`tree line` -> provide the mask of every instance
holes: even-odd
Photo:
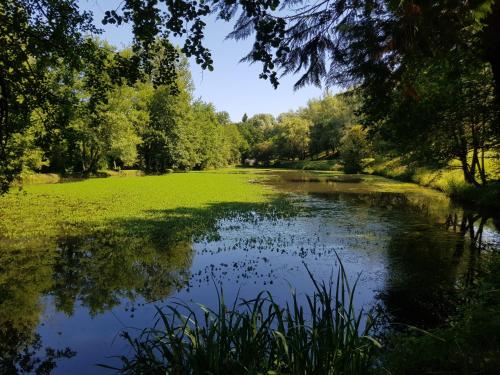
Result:
[[[103,169],[138,168],[148,173],[163,173],[170,169],[182,170],[216,168],[239,162],[239,149],[242,139],[235,126],[228,123],[226,113],[217,113],[213,105],[193,98],[193,86],[187,62],[184,57],[177,64],[178,73],[174,88],[170,85],[154,86],[152,77],[130,84],[123,80],[112,81],[115,50],[105,43],[94,39],[93,45],[96,56],[94,61],[84,64],[78,71],[63,64],[53,64],[46,70],[46,82],[51,88],[51,94],[57,96],[49,108],[33,108],[29,124],[22,133],[17,133],[10,147],[21,149],[20,158],[12,161],[28,171],[59,173],[66,175],[92,175]],[[120,56],[132,55],[132,50],[119,51]]]
[[[412,160],[438,167],[454,159],[459,160],[466,181],[473,186],[483,186],[491,179],[485,166],[488,158],[498,150],[500,130],[500,50],[500,2],[494,0],[454,1],[387,0],[298,2],[293,0],[222,1],[218,0],[159,2],[123,0],[118,8],[106,12],[103,20],[95,20],[90,12],[81,11],[76,0],[37,1],[31,0],[5,0],[0,5],[0,186],[4,192],[25,164],[46,171],[89,174],[103,166],[137,166],[149,172],[161,172],[171,168],[206,168],[223,165],[238,159],[238,150],[246,156],[300,158],[319,152],[339,152],[339,139],[344,138],[344,159],[359,159],[367,153],[361,140],[367,137],[377,152],[403,155]],[[234,29],[229,37],[235,39],[254,38],[252,49],[244,60],[262,63],[260,78],[269,80],[276,87],[279,83],[279,74],[300,73],[296,86],[334,84],[353,89],[359,101],[356,110],[360,127],[348,126],[342,131],[304,113],[282,114],[276,124],[255,131],[247,126],[222,126],[225,116],[219,116],[212,107],[194,101],[182,56],[191,57],[204,69],[213,70],[213,58],[204,44],[206,17],[211,15],[222,21],[233,21]],[[101,33],[98,22],[119,26],[127,23],[132,26],[134,37],[130,51],[118,51],[87,37]],[[175,48],[169,40],[183,36],[181,48]],[[352,171],[360,169],[354,162]]]

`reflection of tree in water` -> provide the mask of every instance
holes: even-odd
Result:
[[[0,330],[0,373],[5,375],[26,374],[31,374],[35,373],[39,375],[50,374],[57,365],[57,361],[61,359],[69,359],[77,354],[69,348],[58,350],[48,347],[44,348],[40,335],[31,333],[31,331],[26,331],[18,330],[11,326],[3,326]]]
[[[413,227],[404,227],[395,232],[389,244],[388,252],[391,277],[383,297],[387,309],[393,321],[423,327],[434,327],[443,323],[454,312],[457,305],[463,298],[462,288],[470,288],[476,279],[480,252],[483,248],[483,231],[488,218],[478,214],[464,212],[459,214],[452,213],[447,217],[444,228],[436,225]]]
[[[136,238],[127,237],[112,231],[98,233],[89,238],[85,236],[69,236],[58,241],[58,255],[54,267],[53,276],[54,284],[50,293],[55,296],[56,308],[72,315],[76,301],[89,308],[91,314],[97,314],[110,309],[119,304],[121,298],[135,300],[139,295],[148,300],[156,300],[168,296],[174,288],[182,286],[187,282],[192,255],[190,242],[179,242],[172,245],[169,249],[159,250],[146,241]]]
[[[192,238],[200,236],[214,236],[217,232],[217,222],[221,218],[236,214],[253,216],[250,212],[260,212],[272,215],[276,212],[274,204],[237,203],[217,204],[198,209],[180,208],[172,210],[150,212],[152,218],[126,219],[108,223],[105,229],[96,229],[91,226],[72,225],[72,233],[55,238],[30,240],[22,238],[8,240],[0,238],[0,373],[13,374],[40,369],[40,373],[49,373],[59,359],[72,357],[75,353],[68,349],[61,351],[42,347],[42,338],[35,333],[42,313],[41,299],[43,295],[52,295],[57,309],[71,315],[78,306],[87,307],[92,315],[104,312],[119,304],[121,299],[136,300],[139,296],[151,301],[165,298],[175,289],[185,285],[189,280],[189,271],[192,260]]]
[[[384,307],[390,321],[424,327],[432,327],[443,323],[455,309],[458,302],[462,300],[461,287],[471,287],[477,278],[481,251],[484,247],[483,234],[488,218],[477,213],[463,212],[449,214],[451,208],[448,201],[438,202],[432,197],[411,194],[393,193],[316,193],[310,195],[329,201],[344,203],[355,208],[348,211],[355,215],[361,213],[365,214],[368,208],[376,208],[375,214],[391,218],[390,222],[396,224],[388,229],[390,238],[388,249],[389,278],[386,289],[380,296],[384,303]]]
[[[453,261],[456,238],[436,228],[422,226],[417,228],[407,228],[396,230],[389,243],[388,248],[389,279],[383,297],[386,307],[394,322],[413,325],[420,327],[432,327],[440,324],[452,312],[456,297],[455,288],[457,278],[461,264]]]
[[[112,231],[101,231],[88,235],[76,235],[63,237],[58,240],[34,241],[4,241],[0,243],[0,374],[30,373],[39,368],[39,373],[50,373],[58,359],[68,358],[76,354],[68,349],[61,351],[49,348],[42,348],[42,339],[35,333],[43,309],[41,305],[41,296],[45,294],[53,295],[57,309],[72,315],[76,302],[88,307],[93,315],[109,309],[118,304],[121,298],[135,299],[139,295],[148,300],[156,300],[168,296],[172,289],[187,282],[192,253],[190,241],[176,241],[167,248],[159,249],[150,241],[119,235]]]
[[[52,241],[34,240],[22,240],[18,241],[0,240],[0,374],[30,373],[39,368],[39,373],[48,373],[55,364],[57,359],[62,358],[62,354],[48,347],[45,355],[41,352],[42,346],[41,339],[34,334],[42,309],[40,302],[40,295],[51,287],[53,253],[49,250],[53,245]]]
[[[447,217],[446,224],[447,229],[459,234],[462,241],[457,244],[456,255],[460,257],[465,249],[467,239],[471,250],[481,251],[483,247],[483,243],[482,239],[484,227],[488,219],[486,216],[474,213],[462,212],[460,219],[458,213],[451,214]]]
[[[468,212],[464,212],[460,215],[456,214],[448,216],[446,223],[447,229],[457,234],[459,239],[456,245],[454,256],[457,261],[461,259],[468,249],[467,255],[469,259],[468,264],[467,271],[464,276],[463,281],[464,286],[469,288],[473,286],[477,279],[480,266],[481,256],[481,252],[486,249],[486,245],[483,241],[483,234],[485,226],[489,219],[487,216],[475,213]]]

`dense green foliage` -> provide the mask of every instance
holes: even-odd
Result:
[[[310,100],[305,108],[301,108],[294,112],[282,113],[276,120],[271,114],[259,114],[246,119],[237,125],[239,130],[245,141],[242,155],[244,159],[254,159],[258,162],[268,164],[277,160],[304,160],[311,157],[316,157],[321,154],[325,157],[334,157],[338,156],[343,131],[356,123],[355,113],[357,106],[357,100],[351,91],[343,94],[333,95],[327,93],[321,98]]]
[[[232,125],[218,115],[212,105],[194,101],[192,97],[192,85],[186,60],[181,60],[177,66],[176,93],[172,92],[171,86],[154,86],[151,79],[129,85],[126,81],[113,82],[112,72],[115,67],[114,53],[111,46],[95,41],[93,45],[97,56],[93,63],[85,64],[78,70],[62,65],[54,65],[46,76],[52,91],[61,97],[60,102],[47,108],[35,108],[23,131],[14,134],[16,142],[22,146],[17,163],[27,172],[59,173],[65,175],[90,175],[104,169],[139,168],[149,173],[163,173],[169,169],[203,169],[220,167],[239,162],[241,138]],[[128,50],[120,51],[120,57],[133,54]]]
[[[360,173],[363,169],[363,159],[367,158],[370,154],[370,147],[366,130],[360,125],[355,125],[345,129],[341,141],[341,146],[340,150],[344,164],[344,171],[347,173]]]

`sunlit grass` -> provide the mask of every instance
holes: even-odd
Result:
[[[311,170],[334,171],[342,171],[342,164],[337,160],[299,160],[297,161],[280,161],[275,164],[275,167],[282,168],[294,169],[303,170]]]
[[[376,174],[391,178],[415,182],[423,186],[429,187],[451,194],[456,190],[462,188],[467,185],[464,180],[463,173],[458,160],[451,161],[446,168],[433,169],[422,167],[412,167],[404,163],[400,157],[395,158],[379,160],[366,169],[367,172]],[[485,160],[485,167],[487,175],[490,180],[496,180],[500,178],[500,160],[498,155],[489,152]]]

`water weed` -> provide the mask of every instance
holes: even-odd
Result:
[[[132,349],[132,355],[120,357],[121,367],[104,366],[126,374],[298,374],[364,374],[372,370],[375,351],[381,345],[371,336],[374,325],[372,317],[360,311],[356,313],[354,297],[357,283],[350,287],[343,267],[341,264],[336,279],[326,282],[317,282],[311,272],[306,268],[316,290],[302,298],[294,293],[284,306],[275,301],[271,293],[261,292],[254,299],[226,304],[222,289],[218,294],[218,307],[214,310],[202,305],[195,307],[188,303],[172,304],[163,309],[157,308],[157,321],[154,327],[143,330],[136,338],[127,331],[123,335]]]

